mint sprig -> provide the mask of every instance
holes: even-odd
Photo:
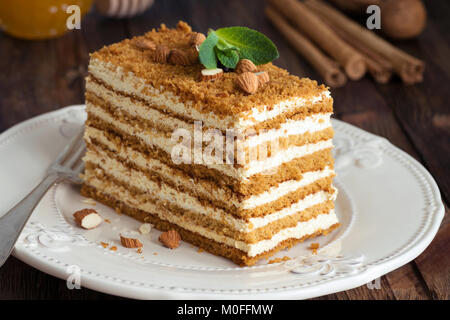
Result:
[[[217,68],[217,61],[216,54],[214,49],[217,44],[219,40],[219,38],[213,30],[210,30],[207,37],[200,46],[199,51],[199,59],[202,64],[208,69],[212,69]]]
[[[264,35],[255,30],[244,27],[228,27],[215,30],[210,30],[206,39],[199,48],[199,58],[201,63],[208,69],[217,68],[218,59],[225,67],[234,69],[240,59],[249,59],[256,65],[264,64],[272,61],[279,57],[278,50],[271,40]]]

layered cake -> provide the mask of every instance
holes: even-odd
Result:
[[[332,185],[334,171],[331,151],[333,132],[330,119],[333,109],[333,101],[326,87],[311,80],[297,77],[269,63],[256,66],[240,62],[238,70],[207,70],[198,60],[197,46],[192,44],[198,35],[186,24],[181,21],[175,29],[163,26],[138,37],[105,47],[91,55],[86,86],[86,109],[88,115],[85,132],[87,151],[84,161],[86,165],[82,193],[141,221],[153,224],[157,230],[176,230],[183,240],[214,254],[225,257],[240,265],[253,265],[260,259],[308,238],[328,233],[339,225],[334,209],[336,190]]]

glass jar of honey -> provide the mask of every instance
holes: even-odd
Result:
[[[65,33],[68,29],[68,19],[72,19],[81,18],[84,14],[88,12],[92,4],[92,0],[0,0],[0,27],[7,33],[18,38],[29,39],[43,39],[57,37]],[[81,17],[72,17],[78,13]],[[75,5],[79,7],[70,7]]]

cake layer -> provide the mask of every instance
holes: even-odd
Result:
[[[223,193],[223,189],[207,181],[202,184],[198,181],[194,181],[183,173],[176,173],[168,168],[163,168],[164,164],[154,160],[149,163],[138,153],[134,153],[128,158],[119,156],[110,151],[103,149],[97,145],[90,145],[84,159],[85,163],[102,169],[115,178],[125,182],[144,191],[150,191],[157,197],[159,193],[182,194],[187,198],[179,199],[185,204],[190,203],[190,207],[196,203],[196,210],[204,211],[204,207],[213,209],[217,208],[225,210],[230,214],[240,217],[252,217],[266,215],[278,211],[319,190],[330,190],[334,172],[328,168],[318,171],[305,173],[301,180],[293,180],[282,183],[260,195],[254,195],[247,199],[240,200],[235,196]],[[234,199],[234,204],[229,200]],[[157,171],[152,170],[155,167]]]
[[[147,201],[141,203],[131,195],[127,188],[113,183],[109,180],[101,181],[92,180],[93,185],[85,185],[83,189],[102,190],[101,194],[93,194],[84,190],[85,195],[90,196],[96,199],[103,197],[108,197],[116,201],[119,199],[124,205],[137,211],[145,212],[146,216],[151,221],[151,217],[156,217],[161,220],[175,224],[185,229],[198,234],[204,237],[240,250],[252,257],[273,249],[280,243],[291,238],[301,238],[306,235],[311,234],[320,229],[326,229],[338,223],[336,216],[333,209],[315,216],[305,221],[296,219],[292,227],[281,228],[278,232],[271,232],[268,226],[264,235],[266,239],[254,242],[247,237],[242,240],[238,240],[234,237],[228,236],[215,230],[214,225],[206,225],[195,224],[195,221],[204,222],[204,220],[192,220],[188,218],[183,214],[179,214],[168,207]],[[246,236],[249,234],[243,233],[242,236]]]
[[[93,91],[91,87],[93,82],[88,80],[88,90],[86,93],[86,100],[89,105],[88,110],[92,109],[92,114],[101,117],[102,110],[112,117],[126,123],[132,123],[141,129],[159,133],[160,135],[170,139],[175,131],[182,129],[190,133],[190,137],[194,137],[194,130],[196,130],[204,135],[210,130],[218,130],[216,128],[206,127],[199,123],[195,124],[184,121],[162,113],[159,111],[133,101],[130,98],[110,97],[117,94],[105,88],[100,87]],[[241,134],[242,138],[242,148],[244,152],[248,152],[248,148],[257,146],[263,144],[270,145],[275,140],[279,149],[286,149],[290,146],[297,146],[322,140],[331,139],[333,136],[333,131],[330,119],[331,113],[315,113],[304,117],[303,119],[290,119],[280,124],[279,128],[262,130],[258,133],[252,130],[245,130],[245,133],[227,130],[226,132],[219,131],[218,134],[222,135],[224,146],[226,142],[226,135],[234,135]],[[204,142],[204,147],[210,142]],[[224,151],[226,147],[222,147]]]
[[[284,122],[287,117],[310,110],[314,110],[313,105],[324,100],[332,101],[329,95],[329,91],[323,86],[317,86],[315,82],[307,79],[301,79],[280,73],[280,76],[294,79],[299,82],[297,88],[292,87],[293,91],[291,95],[286,94],[292,83],[279,84],[273,78],[270,85],[277,86],[284,93],[272,92],[272,96],[261,95],[260,105],[255,105],[255,99],[258,94],[250,98],[235,92],[230,95],[223,92],[214,93],[214,90],[199,90],[204,91],[202,99],[190,99],[193,95],[200,93],[195,90],[196,86],[209,87],[207,83],[195,81],[191,84],[189,78],[185,76],[186,86],[177,90],[179,95],[175,95],[169,81],[167,86],[159,86],[155,83],[163,80],[160,75],[152,81],[147,77],[139,77],[139,70],[127,71],[119,61],[106,61],[112,59],[100,59],[92,57],[89,67],[89,75],[98,83],[105,85],[115,92],[141,100],[149,105],[186,119],[202,121],[206,126],[225,130],[233,128],[240,128],[257,127],[259,123],[272,120],[272,126],[276,126],[276,122]],[[275,74],[281,70],[269,64],[259,68],[268,69]],[[233,103],[220,108],[227,99],[232,97]],[[328,104],[325,112],[332,112],[332,106]],[[222,82],[231,75],[225,74],[221,81]],[[153,69],[158,69],[162,65],[155,64]],[[234,85],[231,81],[231,88],[234,92]],[[139,54],[133,51],[129,54]],[[211,95],[208,100],[204,98]],[[186,88],[189,91],[183,92]],[[133,65],[133,70],[137,67]],[[230,110],[231,106],[235,110]]]
[[[237,164],[233,165],[217,163],[214,157],[210,157],[201,150],[197,150],[192,148],[186,156],[190,158],[190,163],[195,162],[195,159],[202,159],[202,164],[219,172],[239,180],[246,180],[257,174],[260,174],[296,159],[309,155],[315,152],[331,148],[333,147],[332,140],[328,139],[304,145],[288,147],[287,149],[280,150],[276,153],[262,160],[256,159],[251,159],[240,168]],[[87,102],[87,109],[90,121],[97,122],[97,125],[108,129],[119,130],[128,136],[135,137],[142,141],[146,147],[156,147],[162,150],[167,154],[172,155],[174,149],[179,145],[178,141],[175,141],[156,130],[146,130],[115,118],[110,114],[99,107],[92,105]]]
[[[179,232],[183,240],[216,255],[225,257],[231,260],[235,263],[242,266],[246,265],[249,266],[253,265],[259,260],[263,258],[269,257],[275,253],[285,248],[289,248],[300,242],[313,237],[327,234],[338,227],[338,222],[326,229],[318,229],[314,232],[299,238],[291,238],[280,242],[277,246],[272,249],[259,254],[255,256],[250,256],[245,252],[233,246],[225,244],[203,236],[197,233],[186,229],[178,225],[161,219],[156,216],[142,210],[130,207],[123,202],[89,186],[84,185],[82,189],[82,195],[95,199],[115,209],[120,212],[128,215],[140,221],[153,224],[155,228],[162,231],[175,230]]]
[[[198,179],[209,180],[224,190],[224,194],[230,197],[234,192],[240,201],[252,195],[257,195],[266,191],[280,183],[292,180],[300,180],[305,173],[312,171],[318,171],[328,167],[333,170],[333,161],[330,149],[323,150],[282,165],[278,170],[272,174],[259,174],[252,177],[246,181],[242,181],[228,176],[217,171],[199,164],[185,164],[175,165],[171,159],[169,154],[162,150],[145,144],[141,139],[128,135],[112,127],[100,124],[88,119],[86,124],[85,137],[88,144],[100,144],[106,149],[116,153],[126,146],[125,152],[136,157],[138,153],[142,156],[142,160],[149,163],[155,160],[162,163],[173,170],[182,171],[197,182]]]

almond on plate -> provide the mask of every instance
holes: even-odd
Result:
[[[102,218],[101,217],[97,212],[96,210],[88,208],[77,211],[73,215],[76,223],[81,227],[85,229],[92,229],[98,226],[102,222]]]

